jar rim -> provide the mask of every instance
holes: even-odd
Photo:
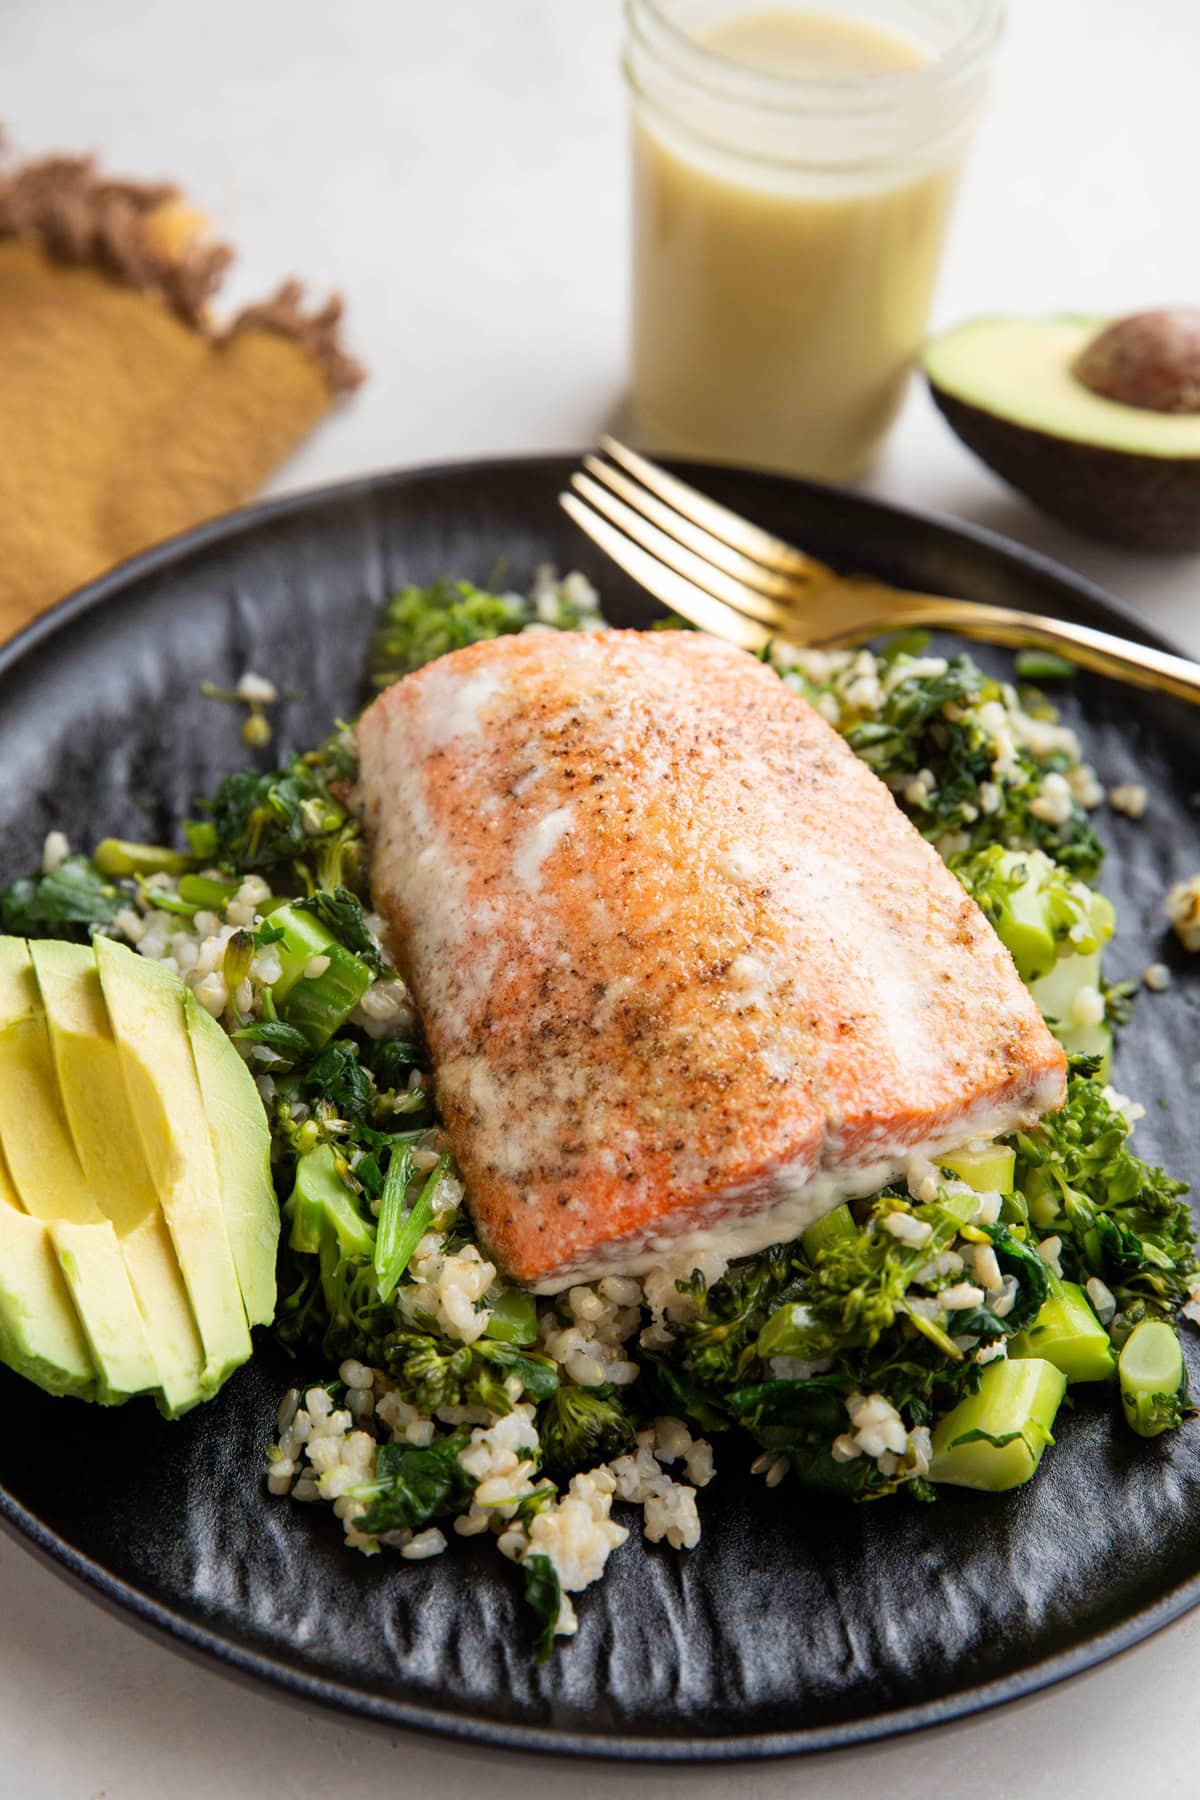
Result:
[[[859,115],[886,112],[898,105],[908,106],[921,92],[944,87],[970,75],[994,49],[1003,28],[1006,0],[964,0],[970,11],[963,31],[943,50],[911,68],[862,76],[816,78],[765,70],[742,63],[703,43],[670,17],[662,0],[623,0],[630,38],[655,59],[666,52],[686,74],[687,81],[717,101],[750,103],[767,111],[788,113],[834,111]]]

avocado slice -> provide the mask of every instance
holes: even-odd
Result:
[[[116,1231],[152,1349],[158,1375],[160,1410],[173,1419],[204,1399],[205,1356],[175,1252],[133,1118],[92,948],[45,940],[29,946],[45,1013],[66,1121],[91,1196]]]
[[[117,1047],[130,1108],[176,1254],[205,1353],[202,1387],[210,1395],[252,1352],[238,1277],[222,1214],[219,1177],[187,1029],[183,984],[167,969],[106,938],[97,937],[94,948],[102,990]]]
[[[222,1210],[249,1326],[271,1323],[276,1300],[276,1259],[280,1227],[279,1210],[271,1177],[271,1139],[264,1108],[252,1075],[226,1033],[188,991],[185,995],[185,1019],[219,1180]]]
[[[45,1223],[23,1211],[4,1158],[0,1152],[0,1361],[50,1393],[94,1401],[97,1396],[97,1371]]]
[[[1200,410],[1162,410],[1158,389],[1152,390],[1156,404],[1137,404],[1096,391],[1080,377],[1099,338],[1164,314],[1117,323],[1073,314],[1042,318],[990,317],[965,323],[930,342],[921,360],[935,402],[960,439],[999,475],[1048,512],[1093,535],[1136,548],[1164,550],[1200,549]]]
[[[112,1405],[159,1386],[156,1365],[117,1235],[89,1191],[62,1110],[49,1035],[28,947],[21,939],[0,937],[0,1143],[15,1192],[26,1213],[43,1222],[89,1347],[97,1376],[96,1399]]]

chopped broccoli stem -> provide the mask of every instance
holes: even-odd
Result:
[[[344,948],[318,918],[288,902],[269,913],[271,928],[284,934],[274,944],[281,963],[281,975],[273,985],[273,995],[284,1019],[302,1032],[313,1049],[321,1049],[352,1014],[372,981],[371,971],[360,958]],[[308,976],[305,972],[314,956],[327,959],[327,966],[320,975]]]
[[[1043,650],[1025,650],[1017,653],[1014,662],[1015,675],[1022,681],[1065,681],[1073,679],[1078,672],[1076,665],[1051,652]]]
[[[93,862],[103,875],[116,878],[162,873],[179,876],[191,867],[191,854],[162,847],[105,837],[97,846],[93,854]]]
[[[336,941],[331,932],[311,913],[297,909],[292,903],[286,902],[280,906],[271,908],[268,915],[272,928],[284,934],[274,945],[281,964],[281,974],[271,986],[277,1004],[285,1000],[293,988],[303,977],[306,966],[313,957],[328,954]]]
[[[338,1176],[334,1150],[328,1145],[323,1145],[301,1156],[297,1164],[293,1193],[285,1207],[291,1219],[289,1243],[292,1250],[315,1255],[327,1239],[332,1238],[343,1256],[371,1258],[374,1251],[376,1230],[360,1213],[353,1196]]]
[[[933,1482],[999,1492],[1020,1486],[1034,1475],[1046,1447],[1054,1442],[1050,1429],[1066,1389],[1066,1376],[1049,1361],[1033,1357],[1019,1360],[997,1360],[985,1365],[977,1392],[961,1401],[935,1426],[929,1479]]]
[[[1050,1362],[1063,1373],[1069,1384],[1110,1380],[1116,1370],[1116,1359],[1108,1334],[1094,1312],[1082,1288],[1072,1282],[1055,1282],[1053,1290],[1042,1306],[1034,1322],[1010,1340],[1009,1353],[1012,1358],[1040,1358]]]
[[[1111,1049],[1111,1030],[1106,1021],[1100,957],[1114,930],[1115,916],[1111,903],[1041,851],[1019,852],[992,846],[963,862],[957,872],[1006,945],[1048,1024],[1070,1054],[1102,1057],[1106,1069]]]
[[[804,1356],[810,1353],[814,1323],[812,1309],[802,1302],[788,1302],[777,1309],[766,1321],[758,1335],[756,1349],[758,1357],[764,1360],[777,1356],[799,1355]]]
[[[810,1261],[815,1262],[821,1251],[841,1242],[851,1240],[858,1234],[850,1209],[845,1203],[841,1203],[817,1220],[804,1231],[801,1239],[804,1251]]]
[[[1010,888],[990,914],[994,927],[1012,956],[1022,980],[1028,983],[1054,968],[1057,955],[1053,926],[1039,895],[1036,881],[1031,877]],[[1013,853],[1005,853],[997,861],[1007,870],[1021,867],[1024,860]]]
[[[937,1164],[976,1192],[1009,1194],[1013,1189],[1015,1164],[1015,1151],[1010,1147],[992,1143],[979,1150],[964,1149],[937,1156]]]
[[[208,861],[218,852],[218,834],[215,826],[206,821],[183,820],[183,826],[194,861]]]
[[[178,886],[179,898],[197,911],[204,909],[222,911],[235,896],[239,886],[238,881],[223,881],[210,877],[186,873],[181,876]]]
[[[1178,1334],[1173,1325],[1162,1319],[1144,1321],[1134,1328],[1120,1353],[1118,1371],[1123,1408],[1128,1425],[1140,1436],[1152,1437],[1179,1426],[1187,1403],[1187,1381]]]
[[[939,1197],[938,1204],[942,1211],[960,1224],[970,1224],[978,1213],[980,1203],[975,1197],[976,1189],[967,1194],[942,1193]]]
[[[313,1050],[322,1048],[354,1011],[371,982],[370,972],[360,960],[341,946],[335,944],[322,954],[329,956],[329,967],[319,976],[301,979],[291,991],[281,1010],[284,1019],[303,1033]]]
[[[1059,960],[1089,957],[1100,951],[1112,936],[1116,917],[1110,902],[1040,850],[1014,851],[991,845],[957,867],[958,876],[977,901],[1013,957],[1023,981],[1032,984],[1051,972]]]
[[[1076,1001],[1082,990],[1089,989],[1102,996],[1101,950],[1097,948],[1088,953],[1071,955],[1060,960],[1048,974],[1031,984],[1030,990],[1045,1019],[1069,1055],[1084,1055],[1100,1057],[1099,1079],[1107,1080],[1112,1050],[1112,1031],[1106,1016],[1078,1019]]]
[[[534,1294],[526,1289],[506,1286],[491,1291],[485,1300],[492,1312],[484,1335],[516,1346],[524,1346],[536,1343],[538,1336],[537,1306]]]

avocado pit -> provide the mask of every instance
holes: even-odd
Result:
[[[1075,359],[1073,373],[1091,392],[1122,404],[1162,414],[1200,414],[1200,308],[1175,308],[1142,312],[1116,321],[1088,343]]]

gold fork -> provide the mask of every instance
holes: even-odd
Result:
[[[695,626],[757,653],[775,639],[803,648],[834,648],[906,627],[942,629],[995,644],[1051,650],[1086,668],[1128,683],[1200,703],[1200,664],[1093,628],[1004,607],[897,589],[866,578],[846,577],[731,511],[608,436],[600,444],[609,461],[589,454],[559,501],[578,525],[639,584]]]

